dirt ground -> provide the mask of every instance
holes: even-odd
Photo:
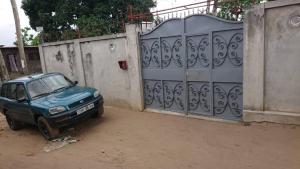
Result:
[[[109,107],[105,109],[105,116],[101,119],[90,119],[77,125],[73,132],[80,141],[74,144],[68,145],[60,149],[49,152],[44,152],[43,149],[48,143],[40,135],[35,127],[28,127],[16,132],[9,129],[3,116],[0,117],[0,169],[42,169],[91,169],[95,168],[110,169],[220,169],[300,169],[300,127],[291,125],[282,125],[266,123],[244,126],[240,124],[233,124],[201,120],[175,116],[144,112],[138,112]]]

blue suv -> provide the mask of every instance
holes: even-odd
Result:
[[[100,92],[93,88],[87,87],[82,87],[77,85],[77,81],[73,82],[60,73],[49,73],[47,74],[41,74],[23,77],[4,83],[1,88],[0,109],[5,116],[9,127],[13,130],[21,129],[24,124],[31,124],[36,125],[43,136],[49,140],[58,136],[61,128],[69,126],[89,117],[100,117],[103,113],[103,98],[100,93]]]

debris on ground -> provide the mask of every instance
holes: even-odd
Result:
[[[34,156],[34,153],[32,152],[26,152],[25,155],[26,156],[30,157],[28,156]]]
[[[46,152],[51,152],[51,151],[59,149],[69,144],[72,144],[78,142],[79,140],[71,136],[65,136],[49,141],[46,146],[45,146],[43,150]]]

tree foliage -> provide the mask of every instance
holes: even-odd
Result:
[[[105,34],[118,33],[123,31],[123,23],[128,22],[127,13],[128,5],[132,5],[134,12],[142,13],[149,12],[151,7],[155,6],[154,0],[54,0],[22,0],[22,7],[29,18],[30,22],[30,26],[34,29],[39,26],[44,27],[44,35],[45,41],[53,41],[71,39],[78,37],[79,33],[81,37],[97,36]]]
[[[32,30],[28,27],[23,28],[21,30],[22,38],[24,46],[28,46],[32,45],[33,46],[37,46],[39,43],[39,36],[37,35],[35,36],[29,33],[30,30]],[[17,46],[18,42],[17,40],[13,43]]]
[[[217,0],[219,1],[214,1],[219,3],[218,8],[220,8],[221,9],[217,12],[217,16],[221,18],[223,18],[227,20],[233,20],[237,21],[238,20],[242,20],[244,15],[245,10],[256,4],[258,4],[266,0]]]

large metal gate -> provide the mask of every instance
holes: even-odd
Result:
[[[234,120],[239,120],[242,115],[242,96],[243,35],[243,28],[241,22],[226,21],[209,15],[194,15],[181,19],[172,19],[162,23],[150,32],[141,34],[140,38],[141,54],[142,72],[144,87],[144,99],[145,107],[189,114],[196,114]]]

